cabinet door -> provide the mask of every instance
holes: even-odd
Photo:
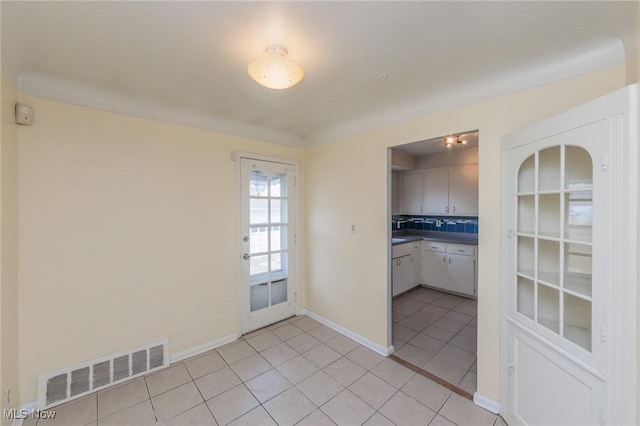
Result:
[[[399,287],[400,282],[399,281],[399,258],[394,258],[396,259],[392,259],[392,294],[394,297],[398,295],[401,291]]]
[[[410,289],[411,288],[415,287],[421,284],[422,278],[422,267],[421,242],[414,245],[411,256],[412,260],[412,276]]]
[[[424,172],[424,212],[427,214],[449,214],[449,196],[448,192],[449,180],[449,175],[448,170],[432,170]]]
[[[411,288],[412,278],[412,255],[408,255],[400,258],[399,261],[400,261],[398,274],[399,278],[399,288],[400,292],[405,292]]]
[[[475,258],[471,256],[465,256],[448,254],[447,257],[447,279],[448,277],[447,289],[454,292],[475,296]]]
[[[449,213],[453,215],[478,215],[478,166],[471,166],[461,168],[453,169],[449,170]]]
[[[447,257],[446,253],[441,252],[425,251],[423,253],[423,283],[429,286],[446,289],[446,263]]]
[[[410,173],[402,174],[401,187],[401,196],[400,198],[401,212],[405,214],[421,214],[423,209],[423,172],[414,172]]]

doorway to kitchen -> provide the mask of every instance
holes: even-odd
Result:
[[[478,149],[479,131],[473,130],[394,147],[390,149],[391,163],[391,216],[389,225],[391,229],[391,335],[395,359],[470,398],[477,389],[477,355],[478,179]]]

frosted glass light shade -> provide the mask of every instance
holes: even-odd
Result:
[[[250,63],[248,67],[248,73],[256,82],[265,87],[273,89],[285,89],[293,86],[302,80],[304,75],[304,71],[300,65],[286,58],[287,54],[287,50],[282,46],[277,45],[267,46],[265,51],[266,55]]]

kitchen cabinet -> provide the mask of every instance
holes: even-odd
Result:
[[[423,242],[420,241],[412,243],[413,248],[412,249],[411,260],[412,270],[411,285],[410,289],[420,285],[422,280],[422,243]]]
[[[401,212],[404,214],[423,214],[423,171],[418,171],[416,172],[410,172],[402,175],[401,186],[401,193],[400,202]]]
[[[424,190],[423,199],[423,206],[422,213],[427,214],[447,215],[460,216],[478,216],[478,166],[464,166],[446,169],[428,170],[424,172],[424,179],[423,186]]]
[[[393,296],[403,293],[419,285],[422,277],[421,258],[421,250],[422,246],[421,241],[397,245],[392,247],[392,286]]]
[[[476,267],[475,246],[439,242],[423,241],[423,257],[422,261],[423,275],[423,283],[428,286],[444,290],[475,297],[476,295]]]
[[[392,259],[392,279],[393,297],[408,290],[411,288],[412,274],[412,268],[411,255],[407,255]]]

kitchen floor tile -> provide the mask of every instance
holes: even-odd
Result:
[[[271,365],[275,367],[280,365],[298,356],[299,354],[284,342],[276,345],[266,350],[261,352],[261,354]]]
[[[268,400],[291,387],[291,383],[275,369],[272,369],[250,380],[245,383],[248,388],[260,403],[263,403]]]
[[[398,390],[392,386],[373,374],[369,372],[363,376],[352,384],[348,389],[366,403],[376,410],[386,403]]]
[[[356,349],[345,356],[367,370],[369,370],[382,361],[385,357],[363,346],[361,346]]]
[[[325,344],[341,354],[344,355],[350,352],[360,346],[358,343],[349,338],[342,335],[338,335],[326,341]]]
[[[310,350],[304,353],[303,356],[318,368],[323,368],[327,366],[341,357],[340,354],[324,344],[321,344]]]
[[[335,426],[335,423],[328,417],[319,409],[317,409],[295,425],[297,426]]]
[[[213,350],[199,356],[185,360],[184,363],[192,378],[196,379],[210,373],[227,366],[227,363],[222,358],[217,351]]]
[[[415,374],[402,388],[402,392],[416,400],[437,413],[449,397],[452,392],[448,389],[420,375]]]
[[[304,315],[301,319],[293,321],[292,324],[298,328],[306,332],[307,332],[321,325],[321,323],[317,321],[312,318],[305,316]]]
[[[149,399],[150,397],[144,378],[139,378],[104,390],[97,393],[98,405],[98,418],[102,418]]]
[[[364,424],[364,426],[395,426],[391,421],[378,412],[376,412],[373,416],[368,419]]]
[[[374,414],[375,410],[368,405],[348,390],[346,389],[321,407],[322,411],[339,426],[358,425],[362,424]]]
[[[336,395],[342,391],[345,388],[327,374],[322,371],[319,371],[296,385],[297,388],[310,400],[317,406],[321,406]]]
[[[306,333],[303,333],[286,341],[286,344],[296,351],[301,354],[319,345],[321,342],[313,337]]]
[[[379,411],[383,415],[395,424],[399,426],[408,425],[408,426],[421,425],[426,425],[435,417],[436,413],[400,391],[393,396]]]
[[[336,331],[324,325],[320,325],[320,326],[313,328],[306,333],[315,338],[321,342],[324,342],[339,334]]]
[[[403,386],[413,377],[415,373],[409,369],[398,363],[389,359],[384,359],[384,360],[371,369],[371,373],[382,379],[396,388],[399,389]]]
[[[274,334],[268,331],[251,338],[245,340],[252,348],[258,352],[260,352],[273,346],[281,342],[281,339]]]
[[[261,404],[257,401],[243,383],[207,401],[207,404],[216,421],[220,425],[225,425],[238,418]]]
[[[231,426],[277,426],[277,424],[262,406],[258,406],[244,415],[228,424]]]
[[[271,369],[271,365],[259,354],[256,354],[235,363],[230,366],[237,375],[242,381],[247,381]]]
[[[291,324],[287,324],[283,326],[276,329],[271,332],[282,340],[285,341],[303,333],[303,331]]]
[[[164,422],[163,425],[170,426],[217,426],[217,424],[209,409],[205,403],[203,403],[182,413]]]
[[[241,381],[230,367],[226,367],[195,380],[195,383],[205,400],[212,398],[236,386],[241,383]]]
[[[344,356],[323,369],[323,371],[332,377],[337,382],[346,387],[366,373],[364,369]]]
[[[192,378],[184,364],[181,362],[159,371],[145,377],[146,382],[149,390],[150,396],[153,397],[182,385],[191,381]]]
[[[266,402],[263,406],[279,426],[290,426],[296,423],[314,411],[316,408],[313,403],[308,400],[297,388],[293,387],[286,391]]]
[[[38,420],[37,424],[51,426],[82,426],[97,420],[97,398],[95,393],[53,408],[56,412],[56,416],[52,419],[42,420]]]
[[[256,352],[248,343],[243,340],[238,340],[228,344],[216,349],[221,356],[228,364],[232,364],[248,357],[255,354]]]
[[[156,426],[156,417],[150,400],[146,400],[116,413],[98,420],[98,426]],[[65,425],[70,425],[70,423],[62,423]],[[41,424],[40,420],[37,424]]]
[[[457,425],[462,425],[473,424],[479,426],[488,426],[493,425],[497,416],[494,414],[477,406],[471,401],[463,397],[453,393],[444,405],[440,411],[439,414]]]
[[[158,421],[165,421],[198,405],[204,401],[198,389],[192,381],[183,385],[159,395],[152,398],[151,402]]]
[[[281,365],[276,368],[287,380],[293,384],[296,384],[318,371],[318,368],[309,361],[304,356],[299,356]]]

